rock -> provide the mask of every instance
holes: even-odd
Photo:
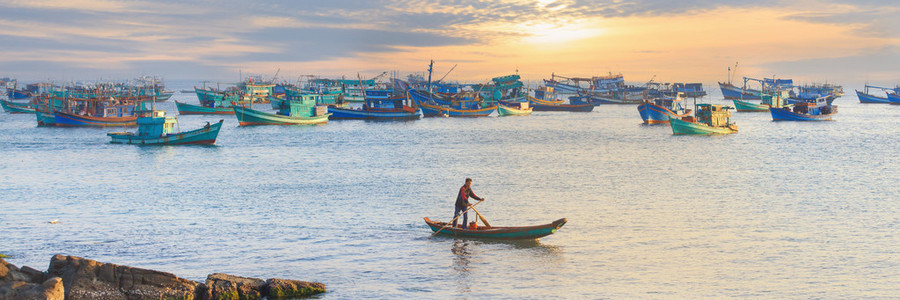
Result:
[[[43,278],[43,272],[37,271],[38,273],[42,273],[40,277],[33,278],[32,274],[24,272],[14,265],[7,262],[0,258],[0,281],[23,281],[27,283],[41,283],[41,279]],[[25,268],[29,270],[35,270],[31,268],[26,266]]]
[[[19,270],[30,279],[29,282],[35,283],[44,282],[44,273],[41,271],[35,269],[28,266],[24,266]]]
[[[0,285],[0,299],[45,300],[64,300],[65,295],[63,281],[58,277],[54,277],[49,279],[41,284],[33,283],[27,283],[23,281],[10,281]]]
[[[203,291],[204,299],[260,299],[266,294],[266,281],[256,278],[241,277],[220,273],[209,274],[204,285],[207,290]]]
[[[60,277],[65,287],[65,299],[122,299],[151,298],[155,299],[168,298],[189,299],[194,298],[199,283],[180,278],[170,273],[105,263],[74,256],[55,255],[51,260],[47,275]]]
[[[273,278],[266,281],[268,289],[267,295],[269,299],[292,298],[308,296],[327,292],[323,283],[278,279]]]

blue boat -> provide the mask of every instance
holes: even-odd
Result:
[[[637,108],[642,119],[645,124],[665,124],[670,123],[670,119],[674,118],[679,119],[690,116],[692,111],[692,110],[683,108],[681,98],[677,98],[673,99],[669,98],[658,98],[658,99],[643,101]]]
[[[405,103],[408,99],[405,95],[399,97],[394,95],[392,90],[365,90],[365,103],[361,108],[357,109],[346,107],[341,107],[329,106],[328,110],[331,115],[330,119],[351,119],[382,120],[417,119],[421,116],[419,110]]]
[[[809,85],[797,86],[798,92],[786,100],[790,104],[817,102],[824,98],[829,106],[835,99],[844,95],[842,86],[830,84],[807,84]]]
[[[179,133],[175,132],[177,119],[165,116],[165,111],[159,110],[145,110],[135,113],[138,115],[137,122],[138,127],[137,132],[114,132],[106,134],[111,138],[111,143],[118,144],[159,145],[214,144],[224,120],[211,124],[207,122],[206,126],[199,129]]]
[[[892,88],[881,87],[868,85],[865,85],[864,91],[855,90],[859,99],[860,103],[891,103],[889,98],[890,94],[897,94],[900,90],[900,86]],[[881,90],[885,92],[885,96],[878,96],[870,93],[869,89],[876,89]]]
[[[838,113],[838,107],[827,103],[827,97],[821,97],[814,102],[803,102],[794,104],[792,107],[779,108],[775,107],[769,107],[773,120],[778,121],[823,121],[832,120],[832,117]]]
[[[461,117],[472,117],[487,116],[494,112],[497,108],[497,104],[482,106],[481,101],[469,101],[471,100],[455,101],[449,100],[443,97],[434,95],[425,91],[421,91],[416,89],[412,89],[408,91],[410,98],[419,106],[424,117],[438,116]],[[436,101],[440,101],[447,104],[441,104]]]
[[[887,96],[888,99],[890,104],[895,105],[900,105],[900,94],[894,93],[888,93]]]
[[[7,88],[7,95],[8,99],[12,100],[17,99],[26,99],[32,96],[30,92],[29,92],[25,90],[14,89],[16,88],[11,89]]]

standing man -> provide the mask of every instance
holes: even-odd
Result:
[[[470,205],[467,198],[471,197],[475,199],[480,201],[484,201],[485,199],[479,197],[472,192],[471,188],[472,178],[466,178],[465,183],[460,189],[458,195],[455,206],[454,220],[452,226],[455,227],[457,226],[458,217],[461,212],[462,214],[463,222],[462,223],[464,228],[468,225],[467,218],[467,212],[465,212]]]

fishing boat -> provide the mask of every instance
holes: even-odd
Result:
[[[800,86],[796,86],[797,92],[787,99],[788,104],[806,103],[819,102],[819,100],[824,99],[830,106],[834,100],[844,95],[842,86],[827,83],[823,84],[817,84],[813,83]]]
[[[747,101],[735,99],[732,100],[738,112],[768,112],[770,107],[784,107],[784,101],[788,96],[788,91],[777,91],[779,92],[764,93],[759,96],[761,103],[758,104]]]
[[[568,77],[552,74],[551,80],[544,80],[545,85],[558,89],[562,93],[572,93],[577,95],[569,97],[570,100],[578,103],[589,103],[593,105],[610,104],[637,104],[643,101],[643,93],[646,88],[626,85],[624,80],[624,76],[620,73],[615,74],[611,72],[607,75],[595,76],[588,78]],[[587,86],[582,86],[582,83],[587,83]]]
[[[435,95],[426,91],[421,91],[416,89],[412,89],[407,92],[410,97],[420,108],[425,117],[433,116],[466,117],[475,117],[488,116],[497,109],[497,105],[488,105],[482,106],[483,102],[479,99],[462,99],[459,101],[455,101],[444,96]],[[438,101],[440,101],[449,104],[439,104]]]
[[[376,120],[387,120],[418,119],[421,115],[420,111],[407,103],[408,99],[405,95],[396,96],[392,90],[365,90],[365,104],[360,108],[329,106],[327,111],[332,114],[331,119],[353,119]]]
[[[828,96],[821,97],[814,102],[807,102],[795,103],[791,109],[791,107],[781,108],[771,107],[770,110],[773,120],[778,121],[823,121],[832,120],[832,117],[838,113],[837,105],[828,104]]]
[[[678,97],[674,98],[659,98],[642,102],[637,108],[642,119],[645,124],[664,124],[669,123],[671,118],[681,118],[690,116],[692,110],[686,109],[682,106],[682,100],[680,96],[684,94],[678,94]]]
[[[499,116],[507,116],[526,115],[530,115],[534,108],[529,106],[528,102],[519,102],[517,106],[498,105],[498,112]]]
[[[137,112],[138,117],[136,121],[138,127],[137,132],[112,132],[107,134],[111,139],[111,143],[118,144],[161,145],[207,144],[214,144],[224,120],[218,122],[213,124],[208,123],[202,128],[185,132],[177,133],[175,131],[177,121],[174,117],[165,117],[165,111],[159,110],[146,110]]]
[[[737,132],[737,126],[730,121],[731,114],[729,110],[733,107],[719,105],[705,104],[695,104],[695,115],[679,118],[674,118],[670,119],[670,125],[675,135],[691,134],[696,135],[721,134],[729,134]]]
[[[18,103],[6,100],[0,100],[0,105],[6,112],[15,114],[28,113],[35,113],[35,109],[32,105],[25,103]]]
[[[887,96],[888,99],[890,104],[895,105],[900,105],[900,94],[894,93],[888,93]]]
[[[326,123],[331,115],[325,106],[317,106],[316,101],[317,94],[308,94],[293,92],[288,88],[286,96],[288,100],[281,106],[278,112],[274,114],[251,109],[236,105],[232,106],[234,113],[238,120],[241,126],[256,125],[303,125],[322,124]]]
[[[568,103],[558,98],[555,87],[543,86],[533,91],[535,96],[526,95],[524,99],[534,111],[558,111],[581,112],[590,112],[594,109],[594,105],[591,103],[584,102],[578,99],[570,99]],[[516,104],[514,103],[505,101],[501,101],[500,103],[508,106]]]
[[[222,91],[215,89],[203,87],[199,88],[195,87],[195,92],[201,105],[196,105],[175,101],[177,110],[180,115],[211,114],[234,114],[232,107],[232,103],[239,103],[244,106],[248,106],[251,104],[247,101],[239,101],[242,97],[241,93],[234,91]]]
[[[559,219],[548,224],[532,226],[512,227],[479,227],[476,229],[465,229],[446,225],[448,223],[433,221],[425,216],[425,221],[432,231],[438,234],[457,237],[496,239],[537,239],[557,232],[567,221],[565,218]]]

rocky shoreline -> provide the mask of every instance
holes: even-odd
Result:
[[[180,278],[171,273],[100,262],[73,256],[56,255],[51,258],[49,267],[45,272],[26,266],[19,268],[0,259],[0,300],[11,299],[199,299],[278,299],[304,297],[326,292],[325,285],[320,283],[272,278],[267,280],[216,273],[208,275],[206,282],[198,282]]]

